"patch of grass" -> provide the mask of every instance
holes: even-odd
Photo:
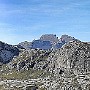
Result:
[[[0,78],[5,79],[9,79],[7,80],[12,79],[18,79],[22,80],[29,79],[33,79],[43,77],[45,77],[49,75],[48,71],[47,73],[42,70],[37,70],[29,69],[31,70],[19,71],[14,70],[8,73],[2,73],[0,76]]]
[[[40,90],[47,90],[47,89],[42,87],[40,88],[38,89]]]
[[[3,85],[0,85],[0,90],[4,90],[4,89]]]

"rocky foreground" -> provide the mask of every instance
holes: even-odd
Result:
[[[9,63],[3,64],[3,62],[1,62],[0,69],[0,90],[90,90],[90,43],[84,42],[82,42],[78,40],[73,40],[66,43],[60,48],[53,50],[34,49],[28,48],[29,49],[23,48],[19,48],[15,46],[15,49],[13,50],[18,50],[19,55],[13,55],[13,58]],[[42,36],[41,40],[42,39],[46,39]],[[4,50],[8,50],[5,48],[4,46]],[[10,48],[9,51],[11,50]],[[10,47],[12,47],[11,45]]]

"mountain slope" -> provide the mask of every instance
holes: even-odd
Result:
[[[60,78],[64,81],[60,82],[63,84],[61,84],[59,89],[62,90],[68,90],[68,88],[71,90],[88,90],[90,89],[89,84],[90,86],[90,44],[89,44],[85,42],[77,41],[73,41],[68,43],[64,45],[63,46],[63,47],[59,49],[53,54],[53,53],[49,56],[52,56],[48,59],[50,59],[49,70],[51,73],[55,73],[54,74],[57,78],[58,79]],[[66,87],[67,89],[65,89]]]
[[[73,69],[80,73],[81,72],[86,72],[90,71],[90,66],[89,68],[90,64],[90,44],[79,41],[74,41],[70,42],[62,46],[63,47],[58,50],[57,51],[54,56],[54,58],[52,58],[52,62],[53,60],[57,62],[55,62],[57,68],[72,69]]]

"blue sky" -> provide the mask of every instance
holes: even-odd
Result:
[[[89,37],[90,35],[90,0],[0,0],[0,40],[7,43],[12,44],[18,44],[19,42],[26,41],[32,41],[33,39],[37,39],[43,34],[55,34],[59,37],[63,34],[67,34],[79,39],[83,41],[90,41]]]

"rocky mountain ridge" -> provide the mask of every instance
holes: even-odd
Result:
[[[34,40],[31,42],[25,42],[27,41],[19,43],[19,45],[23,47],[24,48],[29,49],[27,48],[31,49],[29,48],[34,49],[42,49],[46,50],[51,49],[57,49],[62,47],[62,45],[65,45],[63,44],[70,42],[68,41],[78,40],[73,37],[66,35],[62,35],[60,39],[55,35],[53,34],[46,34],[44,35],[43,35],[39,38],[41,39],[35,40]]]
[[[14,56],[18,56],[19,54],[19,50],[22,49],[36,49],[49,50],[53,50],[63,47],[61,46],[68,42],[73,40],[77,40],[76,39],[71,37],[67,35],[62,35],[60,39],[57,38],[56,35],[50,34],[44,34],[46,35],[42,35],[39,40],[34,40],[31,42],[27,42],[27,41],[20,43],[17,45],[10,45],[0,41],[0,62],[3,63],[7,63],[12,60]]]

